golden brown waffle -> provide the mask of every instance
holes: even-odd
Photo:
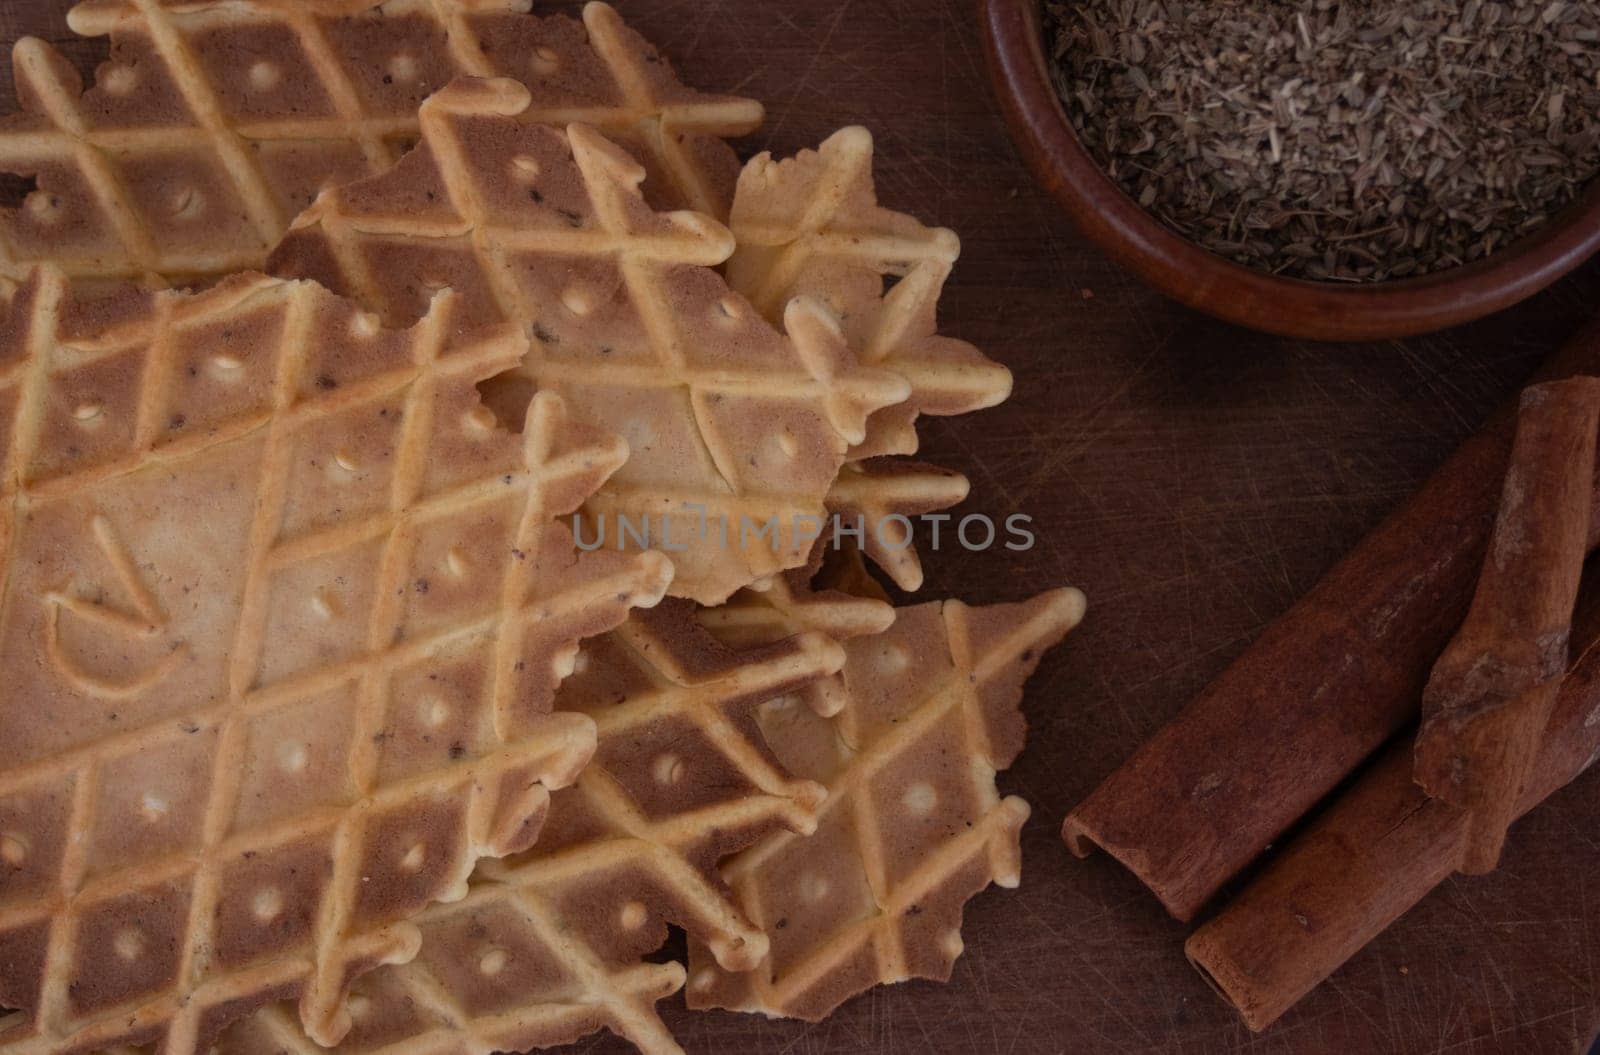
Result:
[[[762,641],[771,641],[790,633],[816,632],[838,642],[884,633],[894,621],[894,610],[888,603],[832,590],[817,590],[809,583],[815,569],[808,567],[783,574],[761,589],[744,590],[725,605],[702,611],[699,619],[723,641],[748,645]]]
[[[593,721],[550,708],[581,642],[663,597],[671,566],[662,556],[578,555],[563,519],[627,458],[622,441],[569,421],[559,396],[539,394],[520,437],[501,429],[477,399],[476,384],[520,359],[527,341],[513,329],[469,331],[451,294],[411,331],[394,332],[314,285],[243,275],[201,295],[127,293],[79,306],[61,274],[45,270],[11,294],[0,327],[0,412],[6,464],[0,511],[6,518],[0,646],[8,702],[0,716],[0,1003],[28,1014],[0,1034],[7,1055],[150,1044],[171,1055],[202,1051],[219,1028],[263,1002],[297,998],[310,1035],[336,1042],[347,1024],[342,995],[353,975],[415,955],[420,936],[407,917],[435,900],[459,897],[478,857],[524,851],[538,833],[549,791],[570,784],[595,748]]]
[[[807,300],[789,305],[789,339],[771,327],[711,269],[734,250],[730,233],[697,213],[654,213],[638,193],[644,171],[626,154],[583,125],[566,132],[519,120],[529,97],[515,82],[464,80],[434,95],[422,108],[423,144],[389,173],[324,195],[272,256],[275,273],[317,279],[398,323],[416,317],[433,290],[447,286],[461,292],[474,320],[520,322],[535,338],[524,374],[539,387],[561,392],[583,419],[626,435],[634,452],[627,465],[587,506],[585,540],[637,546],[641,539],[670,553],[678,572],[672,593],[713,606],[752,582],[803,563],[810,547],[805,532],[821,528],[827,493],[871,412],[906,398],[908,383],[893,373],[862,368],[845,346],[837,324]]]
[[[919,445],[915,425],[919,415],[951,416],[994,406],[1010,396],[1011,374],[970,345],[937,334],[937,305],[961,246],[953,231],[928,229],[913,218],[879,206],[873,178],[873,142],[870,133],[858,127],[841,130],[819,148],[780,162],[765,154],[751,162],[740,177],[731,221],[739,247],[728,267],[729,282],[770,319],[780,319],[784,305],[797,296],[819,297],[842,322],[850,345],[864,364],[885,367],[909,379],[913,392],[907,403],[877,411],[869,422],[867,438],[851,450],[851,462],[830,495],[829,510],[849,525],[865,525],[861,547],[903,590],[920,590],[924,576],[915,540],[907,531],[907,521],[951,508],[967,498],[968,482],[958,473],[887,457],[915,453]]]
[[[760,745],[754,714],[761,705],[838,669],[844,659],[837,646],[811,635],[743,654],[719,646],[694,625],[686,605],[636,616],[624,629],[588,645],[558,701],[594,718],[600,729],[600,752],[574,788],[556,794],[542,840],[532,852],[511,861],[485,863],[472,894],[460,904],[433,908],[424,916],[422,953],[409,965],[381,969],[355,984],[356,1025],[339,1055],[486,1054],[555,1046],[607,1027],[654,1055],[680,1052],[652,1006],[684,983],[681,964],[644,961],[665,940],[667,923],[684,927],[728,970],[748,969],[766,956],[767,937],[746,920],[714,873],[717,860],[781,831],[811,831],[822,788],[781,774]],[[235,1027],[219,1044],[219,1055],[316,1055],[289,1010],[280,1006]]]
[[[903,590],[914,593],[923,587],[924,571],[916,539],[932,537],[931,527],[918,521],[925,514],[941,513],[963,502],[970,494],[970,484],[964,474],[905,458],[884,457],[846,464],[828,494],[827,506],[841,530],[859,530],[858,547]],[[940,532],[940,546],[952,546],[955,527],[945,522]]]
[[[1030,810],[1019,798],[999,798],[994,773],[1010,764],[1023,746],[1022,686],[1043,655],[1081,620],[1085,601],[1076,590],[1060,590],[1023,604],[976,609],[953,602],[902,609],[887,634],[849,642],[844,677],[851,703],[831,721],[793,703],[764,708],[761,725],[778,758],[790,771],[824,783],[829,793],[814,834],[780,833],[729,861],[722,869],[743,910],[771,939],[770,955],[754,972],[730,973],[692,940],[687,996],[691,1008],[719,1007],[819,1021],[845,1000],[874,986],[920,977],[947,980],[962,947],[961,918],[965,902],[991,883],[1015,887],[1020,877],[1020,829]]]
[[[760,589],[743,590],[724,605],[700,611],[698,619],[718,640],[734,648],[749,649],[804,633],[818,634],[837,643],[883,633],[894,623],[894,608],[883,596],[863,596],[813,584],[823,573],[824,559],[835,554],[829,542],[818,542],[808,566],[782,574]],[[836,674],[818,679],[797,692],[797,696],[823,717],[835,716],[848,702],[842,679]]]
[[[112,37],[112,58],[86,93],[73,66],[41,40],[23,39],[13,52],[22,111],[0,124],[0,170],[37,178],[38,188],[19,209],[0,215],[0,271],[18,278],[33,262],[53,262],[75,277],[187,284],[263,265],[270,249],[322,188],[387,170],[418,137],[417,106],[460,74],[516,77],[533,90],[527,120],[582,121],[604,129],[637,153],[650,172],[653,201],[726,215],[739,162],[722,138],[748,134],[761,124],[762,108],[750,100],[700,94],[681,85],[667,64],[604,3],[589,4],[580,24],[564,17],[532,18],[526,0],[329,0],[90,0],[75,9],[69,22],[79,33]]]
[[[836,133],[819,148],[778,163],[767,153],[750,162],[739,179],[731,223],[739,247],[728,267],[729,283],[776,325],[790,301],[802,296],[818,298],[842,321],[850,345],[864,364],[892,370],[912,382],[912,397],[905,403],[874,414],[867,438],[851,452],[852,460],[917,453],[916,421],[918,415],[953,416],[995,406],[1011,395],[1012,375],[969,344],[937,334],[938,302],[961,248],[954,231],[928,229],[914,218],[879,207],[873,180],[873,138],[865,128],[851,127]]]

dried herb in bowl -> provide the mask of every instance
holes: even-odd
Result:
[[[1595,0],[1346,0],[1044,0],[1058,88],[1083,144],[1129,194],[1181,234],[1229,259],[1269,272],[1317,280],[1367,282],[1427,274],[1477,260],[1543,225],[1600,172],[1600,3]]]

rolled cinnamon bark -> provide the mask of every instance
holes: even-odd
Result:
[[[1570,629],[1590,530],[1597,434],[1600,430],[1600,379],[1579,378],[1532,387],[1524,394],[1501,505],[1484,569],[1464,624],[1434,668],[1423,697],[1423,722],[1414,753],[1414,779],[1428,794],[1466,809],[1472,816],[1462,872],[1481,875],[1496,868],[1525,783],[1535,762],[1569,658]]]
[[[1512,444],[1514,406],[1466,443],[1413,500],[1370,535],[1207,689],[1067,817],[1063,833],[1073,852],[1086,857],[1097,844],[1132,870],[1179,920],[1189,920],[1216,891],[1416,716],[1427,673],[1465,616],[1484,557]],[[1576,337],[1540,374],[1546,381],[1600,372],[1600,322]]]
[[[1215,918],[1191,936],[1185,948],[1191,961],[1237,1009],[1250,1029],[1264,1030],[1450,875],[1461,865],[1468,846],[1469,813],[1453,804],[1431,798],[1412,781],[1411,743],[1403,738],[1366,775],[1277,856],[1257,878]],[[1583,773],[1600,753],[1600,576],[1592,565],[1585,581],[1573,638],[1577,654],[1561,687],[1537,759],[1516,809],[1520,817]]]

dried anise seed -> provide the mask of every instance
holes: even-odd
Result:
[[[1183,235],[1227,258],[1263,270],[1307,279],[1365,282],[1428,274],[1477,260],[1544,225],[1600,172],[1600,2],[1579,0],[1045,0],[1058,89],[1083,143],[1128,194]]]

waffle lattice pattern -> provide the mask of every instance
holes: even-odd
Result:
[[[76,277],[184,284],[261,266],[292,220],[324,188],[387,170],[417,140],[417,106],[458,75],[513,76],[533,90],[528,120],[585,121],[613,133],[647,165],[659,203],[726,215],[739,163],[721,137],[745,135],[761,123],[762,109],[752,101],[697,93],[679,84],[669,66],[605,4],[589,4],[581,24],[564,17],[532,18],[528,0],[407,0],[289,3],[272,0],[90,0],[74,10],[69,22],[80,33],[112,37],[112,59],[86,93],[72,65],[42,41],[25,40],[16,45],[15,64],[24,110],[0,125],[0,168],[39,182],[21,208],[0,216],[0,268],[17,278],[34,262],[51,262]]]
[[[599,1028],[609,1028],[651,1055],[681,1052],[652,1006],[683,985],[683,967],[643,960],[664,942],[669,921],[696,936],[730,970],[748,969],[766,956],[768,938],[745,918],[715,875],[716,861],[779,831],[811,831],[822,788],[784,776],[752,737],[757,707],[837,670],[844,657],[822,638],[802,637],[757,652],[731,653],[703,636],[677,611],[637,616],[622,630],[589,644],[558,702],[594,717],[600,729],[600,750],[575,787],[556,794],[541,843],[532,852],[507,862],[484,862],[475,890],[462,904],[434,907],[422,920],[423,952],[409,965],[381,969],[356,984],[357,1025],[339,1055],[410,1055],[446,1051],[485,1055],[498,1050],[532,1050],[572,1041]],[[234,1028],[219,1045],[220,1055],[316,1054],[288,1010],[275,1007]]]
[[[973,345],[937,334],[938,303],[961,248],[954,231],[927,228],[913,218],[878,206],[873,175],[873,140],[868,130],[854,126],[838,132],[818,149],[781,162],[765,154],[752,161],[740,176],[731,222],[739,247],[728,267],[729,283],[776,324],[788,303],[800,296],[818,297],[843,322],[850,346],[865,364],[891,369],[912,382],[912,396],[906,403],[876,412],[865,440],[851,451],[852,460],[916,453],[919,445],[914,423],[919,415],[953,416],[995,406],[1008,398],[1013,384],[1008,370],[983,356]]]
[[[266,1001],[297,997],[310,1034],[334,1042],[347,1025],[341,1002],[351,976],[416,954],[419,932],[406,918],[437,899],[459,896],[478,857],[524,851],[536,836],[552,789],[569,785],[595,749],[592,721],[549,711],[582,638],[607,631],[663,595],[671,568],[662,556],[577,555],[564,518],[627,456],[619,440],[571,424],[558,397],[540,395],[520,437],[496,426],[474,387],[524,354],[526,340],[504,328],[468,337],[451,296],[409,332],[393,332],[313,285],[243,276],[200,296],[131,294],[76,306],[63,275],[43,271],[12,294],[0,331],[0,423],[5,425],[6,579],[0,633],[7,705],[0,708],[0,1002],[28,1013],[0,1035],[0,1051],[23,1053],[151,1044],[172,1055],[200,1051],[227,1021]]]
[[[912,217],[880,207],[874,186],[872,136],[863,128],[847,128],[819,148],[780,162],[764,154],[747,165],[739,182],[731,219],[739,247],[728,267],[729,282],[770,319],[780,319],[785,304],[799,296],[819,298],[843,323],[848,343],[864,364],[885,367],[908,379],[913,390],[909,401],[874,413],[863,441],[851,450],[849,465],[829,496],[829,510],[851,525],[866,524],[861,546],[903,590],[920,590],[924,572],[913,534],[905,529],[908,520],[953,508],[968,496],[968,482],[956,472],[891,457],[916,453],[919,443],[915,424],[920,415],[951,416],[983,409],[1005,401],[1011,390],[1011,374],[967,343],[937,334],[938,303],[961,247],[952,231],[927,228]]]
[[[814,551],[811,564],[776,577],[762,589],[744,590],[724,605],[699,612],[698,621],[720,641],[735,649],[751,649],[795,635],[815,634],[838,643],[884,633],[894,624],[895,610],[866,572],[857,550],[830,551],[830,544],[823,543]],[[793,694],[824,718],[836,716],[848,704],[848,693],[841,673],[817,679]],[[836,557],[839,568],[824,568],[825,557]],[[853,573],[861,576],[860,581],[832,582]]]
[[[535,339],[524,374],[540,387],[561,392],[584,419],[627,436],[633,453],[627,465],[587,506],[587,540],[637,546],[641,536],[672,555],[677,571],[672,593],[711,605],[758,579],[805,563],[808,527],[821,530],[826,494],[871,411],[904,399],[910,388],[899,375],[860,367],[834,321],[806,300],[789,305],[789,339],[770,326],[711,269],[733,252],[732,235],[713,220],[693,213],[655,213],[638,193],[644,170],[596,132],[578,124],[566,132],[520,121],[528,94],[511,81],[464,80],[434,95],[422,108],[423,145],[389,173],[324,196],[272,256],[275,273],[313,278],[373,308],[394,325],[416,317],[434,289],[460,290],[474,320],[519,322]]]
[[[813,834],[780,833],[729,861],[722,869],[746,914],[772,938],[768,959],[753,972],[730,973],[691,940],[689,1004],[816,1020],[871,986],[922,977],[946,980],[962,947],[960,927],[964,903],[992,882],[1014,887],[1020,868],[1019,833],[1029,808],[1017,798],[1000,799],[993,776],[1021,751],[1025,728],[1018,706],[1024,682],[1043,654],[1082,619],[1083,596],[1067,589],[1018,605],[973,610],[954,601],[901,610],[890,632],[849,642],[844,673],[850,704],[831,721],[795,704],[768,706],[762,724],[778,757],[792,772],[823,782],[829,794]]]

